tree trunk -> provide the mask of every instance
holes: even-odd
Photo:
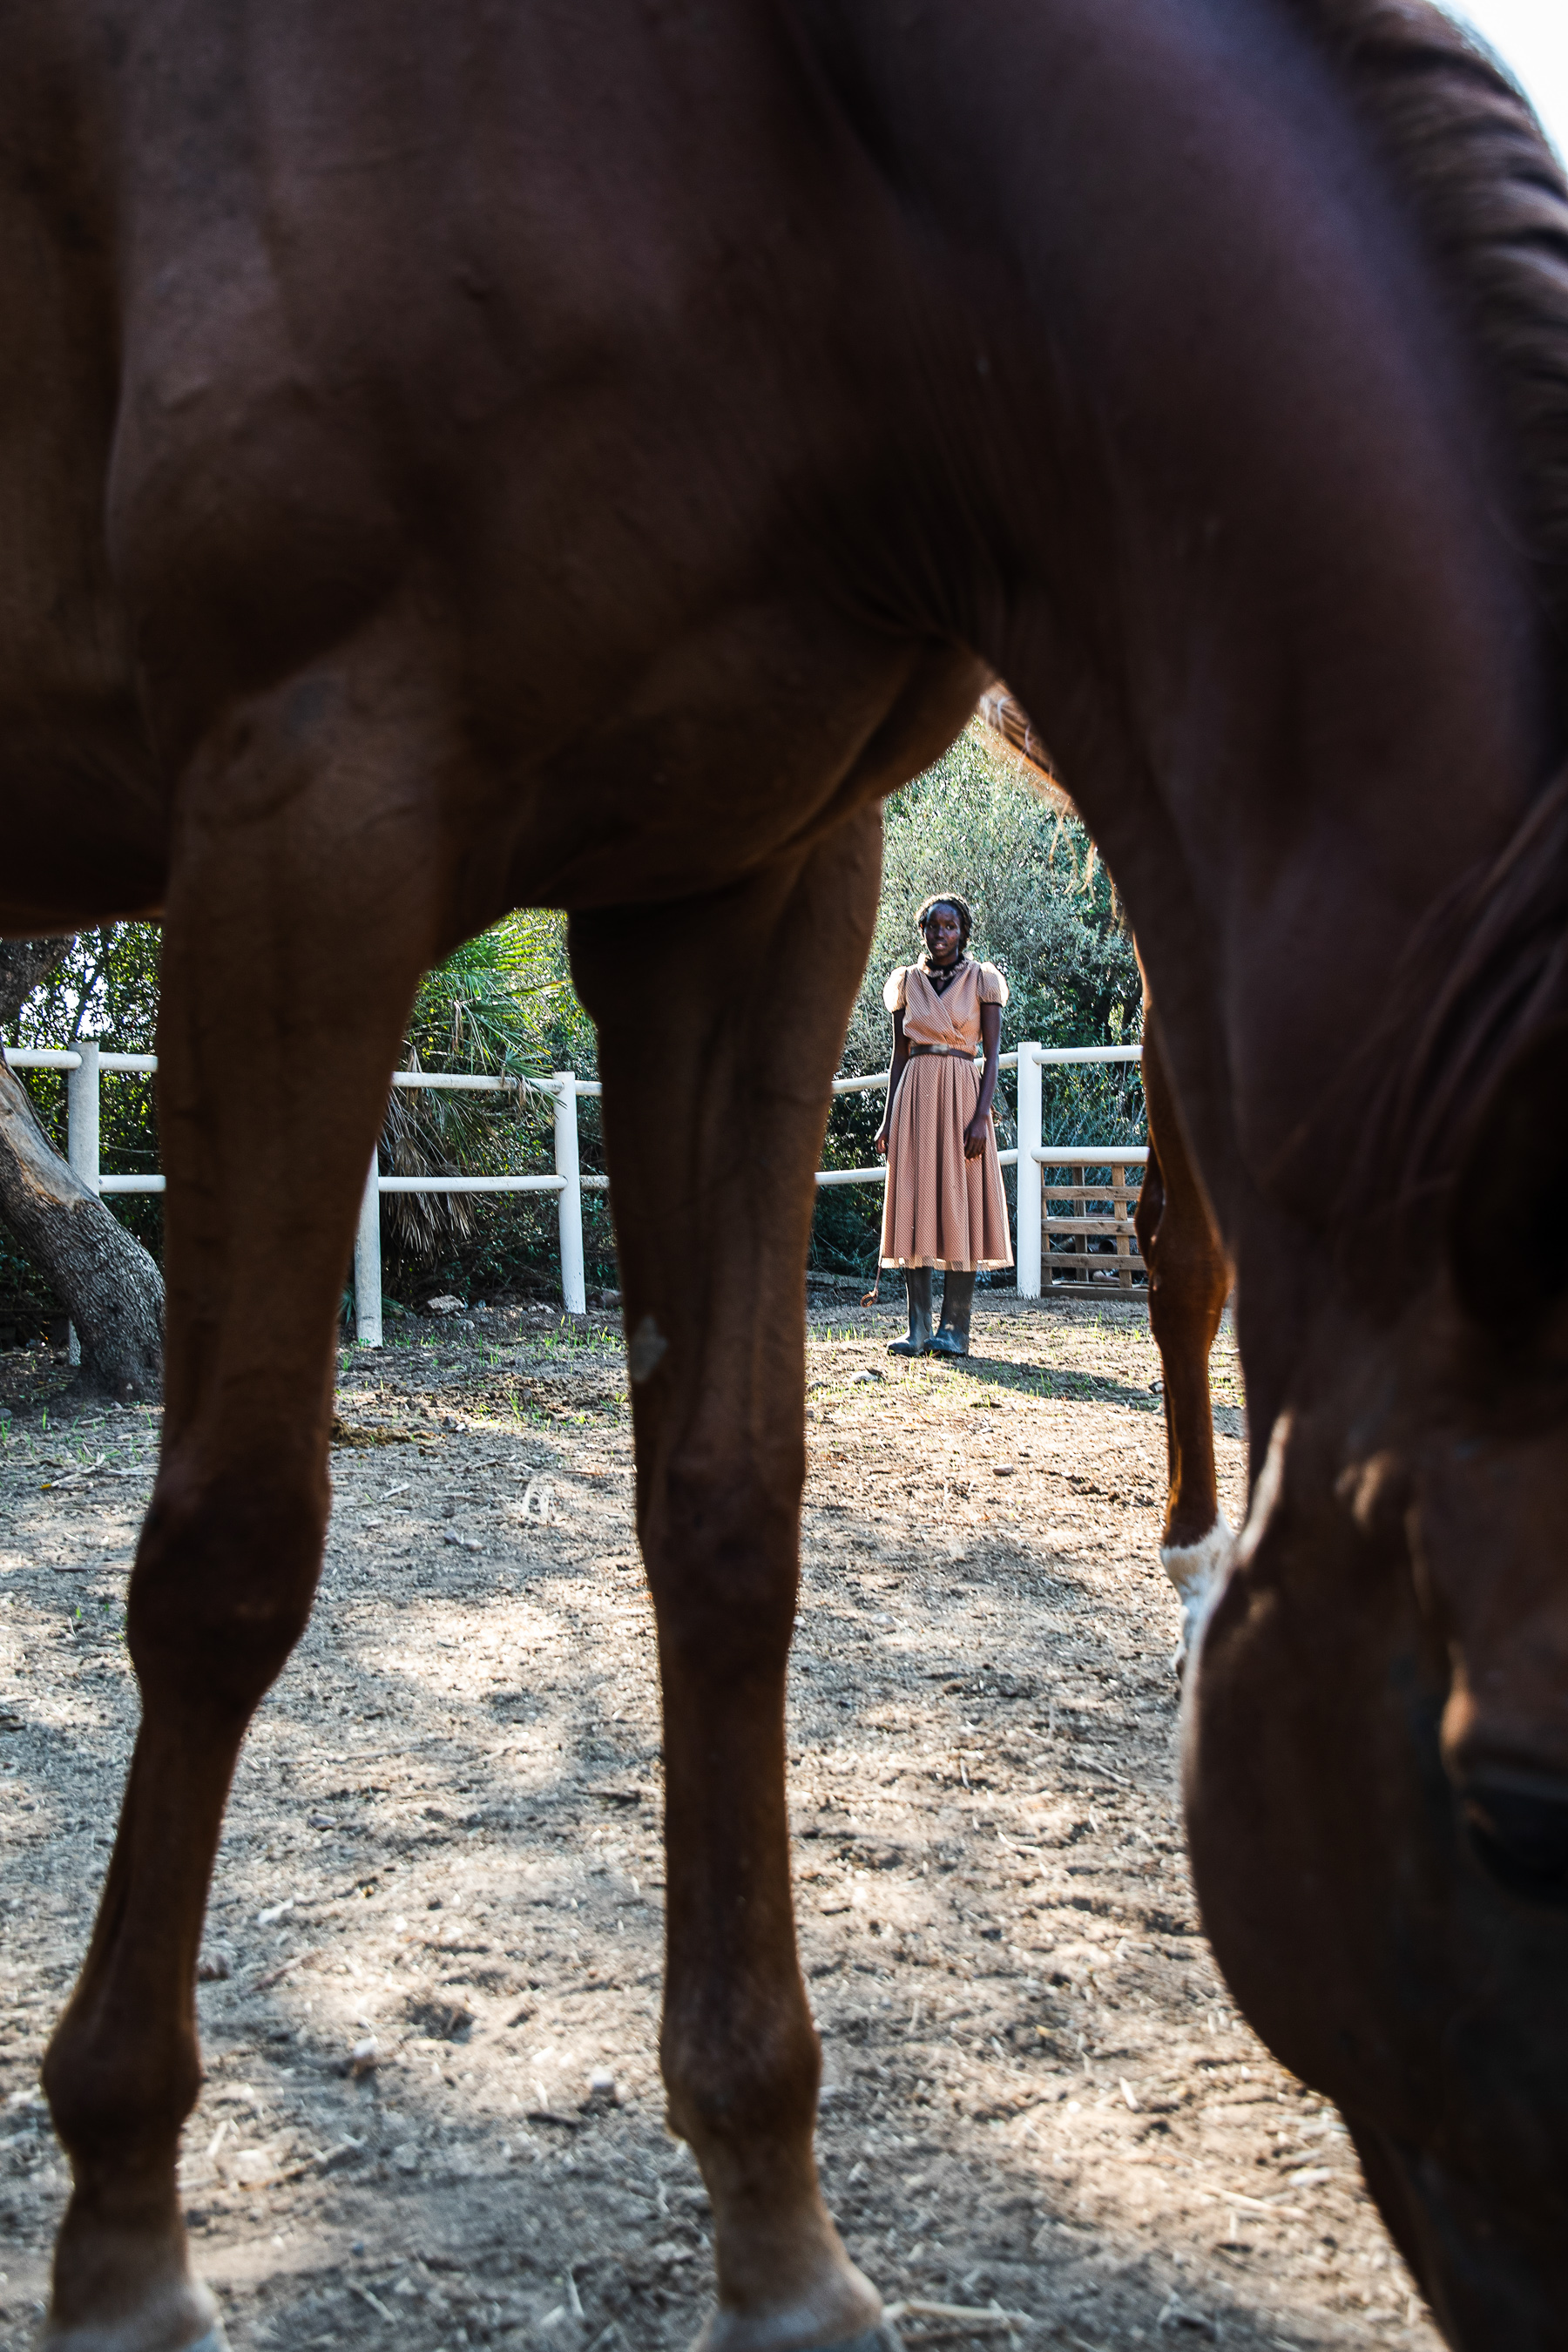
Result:
[[[81,1344],[83,1377],[118,1397],[153,1397],[162,1387],[163,1286],[156,1263],[51,1148],[39,1127],[24,1087],[0,1058],[0,1216],[43,1271],[72,1317]]]

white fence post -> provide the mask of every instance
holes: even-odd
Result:
[[[377,1149],[373,1148],[366,1183],[363,1193],[353,1257],[356,1333],[358,1343],[364,1348],[380,1348],[383,1344],[382,1285],[379,1174]]]
[[[74,1174],[92,1193],[100,1193],[100,1044],[95,1038],[78,1041],[79,1066],[68,1072],[68,1160]]]
[[[1037,1040],[1019,1041],[1016,1079],[1016,1125],[1018,1154],[1016,1167],[1016,1286],[1019,1297],[1037,1298],[1041,1294],[1042,1254],[1042,1167],[1037,1155],[1042,1146],[1042,1068]]]
[[[100,1194],[100,1045],[96,1039],[79,1039],[76,1049],[79,1055],[79,1065],[67,1073],[68,1163],[79,1180],[92,1193]],[[68,1328],[68,1361],[73,1365],[80,1364],[80,1340],[73,1324]]]
[[[567,1313],[581,1316],[586,1309],[575,1073],[567,1070],[552,1073],[555,1099],[554,1126],[554,1162],[556,1174],[564,1180],[559,1197],[559,1225],[563,1304]]]

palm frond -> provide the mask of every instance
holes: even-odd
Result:
[[[560,971],[547,918],[519,912],[459,947],[423,980],[411,1014],[403,1063],[404,1069],[491,1076],[507,1083],[498,1094],[394,1088],[381,1143],[389,1171],[408,1176],[523,1172],[537,1151],[542,1110],[551,1103],[548,1024],[571,989]],[[417,1260],[429,1261],[446,1243],[466,1240],[475,1229],[474,1207],[464,1194],[397,1194],[386,1196],[388,1220],[402,1246]]]

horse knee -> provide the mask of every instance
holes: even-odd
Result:
[[[149,2179],[155,2178],[159,2160],[172,2149],[200,2094],[202,2069],[194,2034],[180,2025],[172,2030],[152,2031],[144,2015],[132,2032],[105,2018],[80,2013],[75,2005],[66,2012],[45,2055],[40,2074],[57,2134],[71,2158],[80,2189],[96,2167],[120,2176],[142,2156]]]
[[[738,2002],[728,2015],[721,1988],[703,1979],[688,1984],[685,1998],[672,1980],[660,2037],[660,2062],[672,2127],[698,2150],[728,2140],[809,2133],[815,2116],[821,2075],[821,2047],[804,1999]]]
[[[128,1599],[127,1643],[145,1693],[163,1686],[188,1697],[194,1687],[219,1706],[247,1715],[279,1673],[309,1621],[325,1534],[330,1499],[324,1475],[253,1466],[214,1473],[175,1460],[162,1468],[142,1533]]]

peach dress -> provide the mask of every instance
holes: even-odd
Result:
[[[981,1072],[971,1057],[981,1046],[981,1005],[1006,1003],[1006,982],[994,966],[967,960],[939,995],[919,964],[893,971],[884,987],[883,1002],[890,1013],[902,1011],[909,1043],[946,1047],[947,1053],[910,1056],[898,1088],[888,1126],[888,1174],[879,1258],[884,1266],[933,1266],[960,1272],[1013,1265],[1008,1212],[993,1126],[989,1126],[984,1152],[971,1161],[964,1157],[963,1134],[978,1101]]]

